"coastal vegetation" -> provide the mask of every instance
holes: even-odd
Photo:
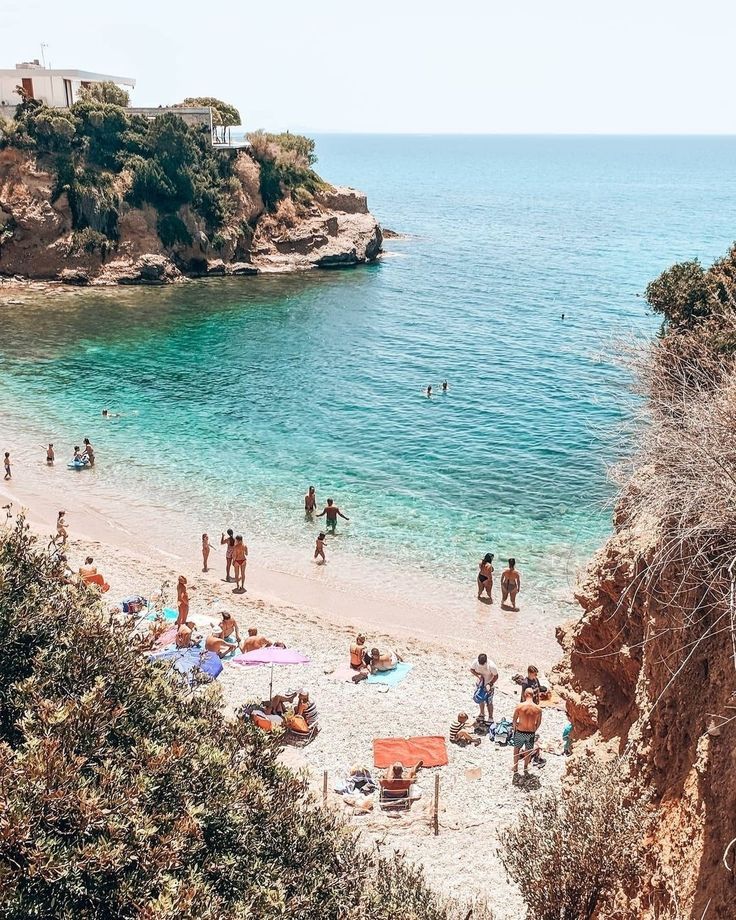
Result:
[[[213,124],[224,127],[241,125],[241,119],[240,113],[236,107],[215,97],[188,97],[180,103],[178,107],[210,107],[212,111],[212,120]]]
[[[98,598],[66,577],[63,558],[39,548],[23,519],[0,539],[0,825],[0,885],[3,917],[12,920],[32,917],[59,920],[120,920],[124,918],[300,918],[442,920],[452,917],[489,917],[485,911],[458,910],[429,891],[421,874],[393,855],[384,859],[359,844],[355,835],[309,797],[304,781],[278,763],[276,746],[244,720],[226,721],[215,687],[184,687],[163,664],[148,664],[127,627],[109,623]]]
[[[274,210],[287,192],[297,204],[308,204],[312,196],[319,191],[328,187],[312,168],[317,160],[314,141],[306,137],[287,132],[276,134],[260,131],[248,134],[251,152],[260,166],[260,190],[263,201],[269,210]]]

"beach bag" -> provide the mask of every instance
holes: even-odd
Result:
[[[506,718],[503,718],[496,724],[493,738],[494,742],[503,745],[508,745],[511,741],[513,733],[513,726],[511,721]]]
[[[473,695],[473,701],[479,705],[488,701],[489,695],[483,680],[480,680]]]

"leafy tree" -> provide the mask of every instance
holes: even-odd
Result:
[[[94,82],[87,86],[82,86],[77,94],[80,101],[87,101],[112,104],[121,107],[127,107],[130,102],[129,92],[111,81]]]
[[[667,322],[676,327],[690,326],[699,319],[706,317],[709,313],[706,274],[699,261],[696,259],[688,262],[677,263],[665,271],[656,279],[648,284],[646,291],[646,298],[651,307],[663,316]]]
[[[177,107],[210,107],[212,110],[212,119],[214,125],[223,126],[232,126],[241,124],[241,117],[237,108],[225,102],[214,97],[187,97]]]
[[[61,560],[39,550],[23,520],[0,540],[0,800],[0,885],[3,920],[219,920],[248,917],[341,920],[447,920],[449,909],[428,890],[421,875],[398,859],[383,860],[358,845],[354,835],[307,796],[304,781],[279,765],[273,741],[242,720],[227,722],[216,689],[185,690],[165,664],[148,664],[126,627],[106,623],[103,604],[86,588],[67,581]]]

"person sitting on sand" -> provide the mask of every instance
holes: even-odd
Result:
[[[205,639],[205,650],[216,653],[221,659],[237,650],[237,646],[227,641],[220,636],[213,633]]]
[[[180,626],[186,622],[189,612],[189,596],[187,586],[187,580],[185,576],[179,575],[177,585],[177,594],[178,616],[175,625]]]
[[[538,667],[530,663],[527,670],[527,677],[521,680],[520,699],[523,700],[527,689],[533,690],[533,699],[536,704],[539,704],[541,698],[546,698],[550,695],[548,688],[540,683]]]
[[[546,761],[539,756],[539,747],[537,743],[536,733],[542,721],[542,709],[533,701],[533,691],[530,687],[524,691],[524,699],[515,709],[512,722],[514,732],[511,740],[514,747],[513,774],[518,776],[518,762],[523,749],[524,775],[528,774],[529,762],[532,758],[539,767],[545,766]]]
[[[192,621],[187,621],[180,624],[177,630],[175,641],[176,647],[180,649],[184,649],[197,646],[200,640],[200,636],[196,632],[196,624]]]
[[[306,517],[311,517],[314,513],[316,509],[317,501],[316,491],[314,486],[309,486],[308,491],[304,497],[304,508]]]
[[[258,633],[257,628],[251,626],[248,630],[248,637],[244,639],[241,645],[241,649],[244,653],[258,649],[271,646],[274,644],[264,636],[259,636]]]
[[[206,573],[209,571],[208,566],[208,559],[210,554],[211,548],[208,535],[207,533],[202,533],[202,542],[201,549],[203,561],[203,567],[202,571]]]
[[[220,638],[229,642],[231,646],[236,645],[240,647],[241,639],[237,622],[233,616],[229,612],[223,611],[221,614],[221,620],[218,631]]]
[[[79,575],[83,578],[98,574],[97,573],[97,567],[93,563],[93,557],[87,556],[85,559],[84,565],[79,567]]]
[[[495,555],[491,553],[487,553],[479,564],[479,571],[477,577],[477,596],[480,601],[485,590],[489,603],[493,602],[492,598],[493,576],[494,569],[492,563]]]
[[[327,526],[334,534],[337,523],[338,516],[346,520],[350,519],[342,513],[338,506],[334,505],[334,502],[332,498],[328,498],[327,503],[323,511],[318,514],[317,517],[325,516]]]
[[[326,558],[324,549],[325,547],[326,534],[324,532],[320,532],[317,538],[314,553],[314,558],[318,564],[322,564],[326,563]]]
[[[396,652],[390,651],[381,652],[379,649],[375,647],[371,649],[369,665],[368,666],[371,673],[387,672],[395,669],[402,659]]]
[[[464,746],[471,743],[477,746],[481,743],[481,738],[472,736],[464,727],[468,721],[468,715],[464,712],[458,714],[457,719],[450,725],[449,738],[450,742]]]
[[[365,648],[366,636],[360,632],[356,637],[355,641],[350,645],[350,665],[351,669],[358,671],[368,666],[371,659]]]
[[[508,558],[508,568],[502,573],[501,580],[502,597],[501,606],[506,609],[506,604],[507,598],[510,599],[511,610],[518,611],[516,604],[516,597],[520,590],[521,584],[520,574],[516,569],[516,560],[513,558]]]

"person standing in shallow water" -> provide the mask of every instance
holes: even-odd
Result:
[[[502,597],[501,606],[507,609],[507,599],[510,599],[511,610],[516,611],[519,609],[516,605],[516,598],[519,591],[521,582],[520,573],[515,569],[516,563],[515,558],[509,558],[508,563],[508,568],[502,573],[501,580]]]
[[[84,454],[89,462],[89,466],[94,466],[95,460],[95,456],[93,447],[91,443],[88,438],[84,438],[83,442],[85,446],[84,447]]]
[[[304,497],[304,507],[306,516],[311,517],[316,510],[317,499],[316,496],[316,491],[314,486],[309,486],[308,491]]]
[[[325,516],[327,526],[332,532],[334,534],[337,522],[337,517],[339,516],[347,521],[349,518],[341,512],[338,506],[334,505],[333,498],[328,498],[326,507],[316,516],[320,517]]]
[[[49,443],[46,453],[46,463],[50,466],[54,465],[55,459],[54,447],[53,443]]]
[[[11,471],[10,454],[9,452],[5,452],[4,457],[4,468],[5,472],[4,479],[9,481],[12,477]]]
[[[479,564],[479,571],[477,577],[478,600],[482,599],[484,591],[487,594],[489,604],[493,602],[492,598],[493,576],[494,569],[492,563],[495,555],[491,553],[487,553]]]

